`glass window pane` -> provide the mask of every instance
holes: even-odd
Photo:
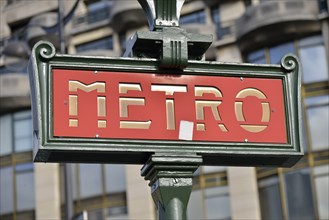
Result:
[[[265,55],[265,51],[264,49],[260,49],[262,50],[255,51],[247,55],[247,62],[258,64],[265,64],[266,62]]]
[[[326,56],[325,50],[323,45],[315,45],[317,46],[302,48],[300,50],[300,59],[302,67],[303,78],[303,82],[306,83],[312,83],[317,82],[324,81],[328,80],[328,59]]]
[[[14,140],[15,152],[19,152],[30,151],[32,150],[32,126],[31,115],[30,111],[26,111],[28,112],[24,112],[16,113],[14,116]]]
[[[98,195],[102,194],[102,188],[101,169],[101,165],[99,164],[79,164],[79,174],[80,180],[79,178],[80,188],[80,194],[81,198],[84,198]]]
[[[204,214],[202,208],[202,203],[203,197],[202,199],[202,194],[201,190],[194,190],[196,191],[192,191],[189,201],[187,209],[187,219],[192,220],[192,219],[195,220],[204,219]]]
[[[105,165],[106,185],[106,192],[111,193],[118,192],[122,192],[126,190],[126,186],[125,169],[125,165],[118,165],[113,164],[109,165]]]
[[[272,178],[267,178],[260,181],[259,182],[259,188],[260,186],[259,192],[261,211],[262,220],[263,219],[270,219],[268,220],[275,219],[283,219],[281,203],[279,186],[278,177],[270,177]]]
[[[270,63],[272,64],[276,64],[280,63],[282,57],[287,54],[290,53],[296,53],[295,50],[294,46],[292,42],[287,42],[289,43],[281,44],[280,45],[270,48],[269,53],[270,51]]]
[[[76,50],[78,53],[81,52],[91,50],[112,50],[113,48],[113,40],[112,36],[110,36],[105,38],[104,38],[89,42],[82,44],[76,46]]]
[[[205,205],[206,203],[207,214],[207,218],[210,219],[230,219],[231,215],[230,205],[230,201],[228,192],[228,188],[226,185],[225,187],[221,187],[209,188],[205,190],[206,198]]]
[[[199,23],[204,24],[205,22],[205,14],[204,10],[202,10],[189,14],[183,15],[181,16],[179,21],[180,25],[186,24]]]
[[[320,44],[323,44],[323,39],[321,35],[316,35],[318,36],[313,36],[304,38],[299,40],[299,47],[307,47]]]
[[[305,102],[307,106],[307,117],[309,128],[311,143],[312,149],[315,151],[324,150],[328,150],[329,143],[329,139],[328,135],[329,131],[329,123],[328,125],[329,117],[329,96],[320,96],[316,97],[313,97],[305,99]]]
[[[30,136],[31,134],[31,120],[29,119],[21,119],[23,120],[18,120],[14,122],[14,126],[15,138],[25,138]]]
[[[298,220],[307,219],[315,219],[314,212],[313,199],[312,192],[310,176],[308,169],[304,169],[297,171],[291,172],[284,175],[286,194],[288,209],[288,213],[289,219],[294,219]]]
[[[322,220],[329,219],[329,208],[328,210],[329,204],[329,187],[328,189],[329,183],[329,165],[323,165],[325,166],[315,167],[314,170],[315,178],[315,182],[317,198],[319,217]]]
[[[2,214],[9,213],[13,211],[13,171],[12,167],[2,167],[0,170],[0,214]]]
[[[34,165],[33,167],[33,163],[24,163],[20,164],[17,164],[15,168],[16,173],[20,173],[24,172],[33,171]]]
[[[19,211],[23,211],[35,209],[34,185],[34,179],[33,172],[24,170],[24,172],[20,173],[19,171],[16,175],[16,182],[17,210]],[[32,166],[26,165],[26,167],[30,168]]]
[[[0,117],[0,156],[6,155],[11,153],[12,151],[12,119],[11,115],[8,114]]]
[[[24,111],[16,112],[14,115],[14,120],[18,120],[23,119],[31,118],[31,111],[29,110]]]

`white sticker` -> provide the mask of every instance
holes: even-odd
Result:
[[[185,121],[180,121],[179,135],[179,139],[182,140],[187,140],[191,141],[193,136],[193,132],[194,124],[193,122]]]

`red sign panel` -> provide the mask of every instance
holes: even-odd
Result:
[[[218,76],[186,75],[162,75],[147,73],[136,73],[53,69],[53,98],[52,103],[53,109],[53,136],[60,137],[99,138],[152,140],[178,140],[228,142],[281,143],[287,143],[287,133],[282,80],[270,78],[249,78]]]

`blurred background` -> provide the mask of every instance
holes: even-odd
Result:
[[[51,41],[60,53],[121,57],[125,49],[125,41],[137,30],[148,29],[146,17],[137,0],[7,0],[1,0],[0,7],[0,168],[0,220],[13,219],[151,219],[157,218],[149,187],[140,175],[140,165],[74,164],[67,166],[60,164],[32,164],[32,137],[29,84],[26,68],[33,45],[41,39]],[[220,61],[276,64],[285,53],[295,53],[302,63],[302,99],[304,125],[303,132],[305,156],[292,168],[234,167],[200,167],[195,174],[193,190],[188,207],[188,219],[329,219],[328,203],[329,191],[329,142],[328,138],[329,110],[329,31],[328,0],[186,0],[181,13],[180,25],[189,32],[214,35],[214,41],[205,55],[205,60]]]

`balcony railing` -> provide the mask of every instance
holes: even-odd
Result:
[[[274,24],[287,22],[292,21],[299,21],[316,20],[319,12],[318,9],[318,5],[317,1],[301,0],[283,0],[279,1],[267,1],[260,4],[252,7],[248,7],[245,13],[241,18],[237,20],[237,32],[238,38],[250,32],[262,27]]]

